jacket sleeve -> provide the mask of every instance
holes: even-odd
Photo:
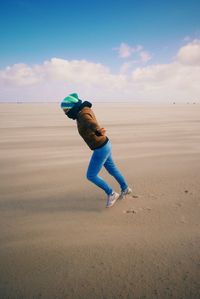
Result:
[[[85,127],[88,128],[96,134],[98,135],[98,132],[97,132],[100,128],[100,127],[97,122],[93,119],[92,115],[88,113],[84,113],[86,114],[82,115],[81,120],[84,124]]]

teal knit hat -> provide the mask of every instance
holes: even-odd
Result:
[[[74,93],[72,94],[71,94],[64,98],[61,103],[61,108],[64,109],[69,109],[73,108],[74,105],[79,101],[78,94]]]

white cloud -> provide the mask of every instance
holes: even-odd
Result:
[[[129,62],[125,62],[121,65],[120,69],[120,73],[123,74],[128,74],[129,70],[130,71],[134,64],[134,61],[127,61]]]
[[[16,64],[0,70],[0,85],[1,89],[0,100],[12,99],[31,100],[60,100],[68,93],[77,91],[82,98],[87,98],[97,100],[158,100],[162,101],[167,100],[187,101],[200,100],[200,86],[199,82],[200,74],[200,65],[199,54],[200,44],[199,40],[195,40],[179,49],[175,60],[167,64],[163,64],[144,66],[143,62],[150,60],[149,53],[140,46],[135,47],[135,51],[140,54],[141,66],[137,68],[134,60],[124,62],[119,73],[112,73],[110,69],[105,65],[84,60],[68,60],[57,58],[50,59],[39,65]]]
[[[191,101],[196,100],[200,101],[200,88],[199,84],[200,72],[200,67],[198,66],[184,65],[177,61],[169,64],[155,65],[150,66],[142,68],[138,68],[132,72],[132,78],[134,83],[138,90],[140,90],[145,97],[153,97],[157,100],[164,98],[169,100],[171,99],[181,101]]]
[[[8,66],[5,70],[1,71],[0,72],[0,82],[7,85],[14,85],[19,86],[30,85],[38,83],[40,81],[40,77],[34,70],[34,69],[25,64],[14,64],[12,67]]]
[[[200,86],[199,82],[200,76],[200,40],[195,40],[180,48],[178,52],[175,60],[170,63],[166,64],[161,64],[153,65],[142,67],[135,68],[132,72],[132,80],[134,87],[139,93],[140,97],[144,99],[148,99],[149,98],[157,100],[161,99],[183,101],[200,101]]]
[[[119,54],[119,57],[123,58],[127,58],[131,56],[133,52],[134,53],[135,52],[135,48],[130,46],[129,45],[125,43],[121,43],[119,47],[119,48],[114,49],[117,50]]]
[[[146,63],[151,60],[152,57],[149,52],[145,51],[141,51],[139,54],[141,59],[141,62]]]
[[[126,43],[122,42],[119,47],[113,49],[117,51],[120,58],[125,58],[123,59],[132,58],[130,57],[134,56],[134,63],[138,63],[142,62],[143,63],[147,63],[150,59],[151,61],[152,56],[151,55],[148,51],[144,50],[143,46],[139,45],[131,46]]]
[[[84,60],[74,60],[70,61],[57,58],[53,58],[40,65],[29,66],[25,64],[16,64],[0,71],[0,84],[2,91],[4,88],[4,93],[2,93],[7,99],[14,89],[16,90],[15,96],[22,98],[28,97],[32,100],[36,98],[45,99],[55,99],[69,91],[80,90],[86,97],[92,93],[94,94],[101,90],[109,94],[113,94],[124,87],[126,84],[126,80],[124,74],[112,74],[107,66],[97,63],[95,63]]]
[[[200,65],[200,40],[194,40],[194,41],[189,43],[181,48],[178,52],[177,57],[178,61],[179,61],[184,64],[193,65]]]
[[[81,83],[89,85],[97,84],[98,85],[109,85],[114,83],[116,77],[120,80],[123,76],[118,76],[112,75],[109,69],[105,66],[101,64],[92,63],[85,60],[74,60],[70,61],[62,59],[57,58],[53,58],[50,60],[45,62],[41,65],[35,65],[31,67],[25,64],[16,64],[8,67],[4,70],[0,71],[0,77],[1,83],[3,83],[14,86],[20,86],[33,85],[47,81],[62,81],[74,83]]]

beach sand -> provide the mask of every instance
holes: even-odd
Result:
[[[78,134],[75,122],[65,117],[58,104],[0,104],[0,294],[0,298],[26,298],[68,299],[155,298],[164,299],[168,298],[187,299],[200,298],[200,109],[200,105],[168,104],[93,104],[93,109],[100,124],[107,129],[107,134],[112,143],[113,156],[119,168],[133,189],[133,194],[109,209],[105,208],[106,198],[103,191],[88,181],[85,175],[90,157],[92,153]],[[103,170],[100,174],[119,192],[118,184]]]

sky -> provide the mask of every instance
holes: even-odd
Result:
[[[137,0],[77,1],[60,0],[54,1],[48,0],[10,0],[4,1],[0,0],[0,101],[58,101],[70,93],[77,92],[81,98],[85,98],[100,101],[180,101],[187,102],[200,101],[200,37],[200,0],[180,1]]]

